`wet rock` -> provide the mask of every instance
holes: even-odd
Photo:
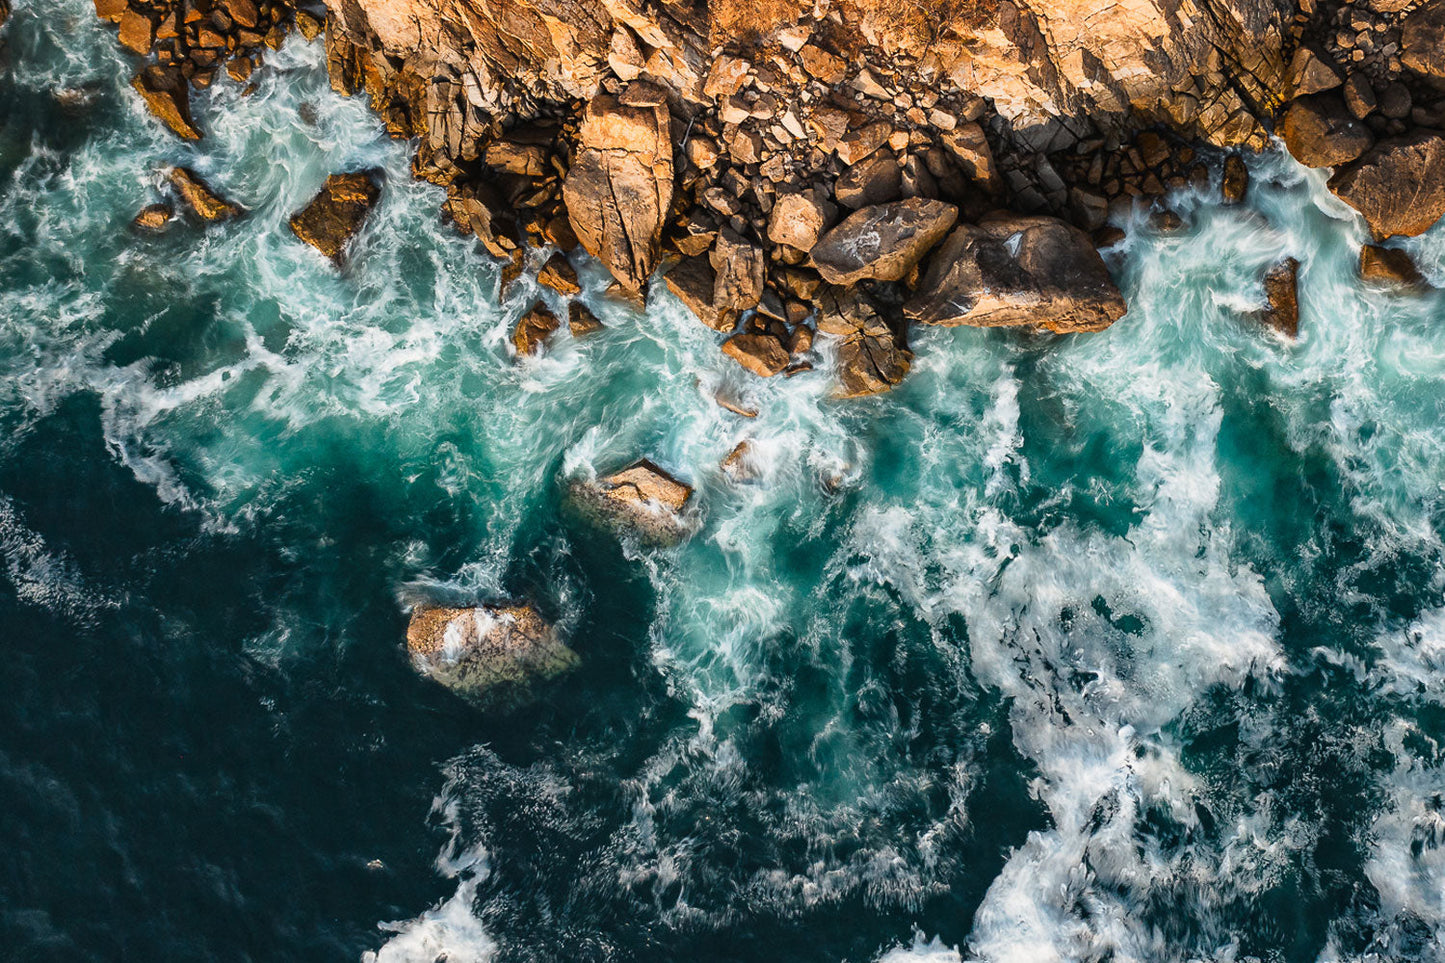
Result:
[[[818,331],[839,340],[836,353],[837,396],[845,399],[863,397],[888,391],[902,382],[911,367],[912,353],[906,348],[903,325],[888,322],[871,300],[855,291],[830,288],[820,296],[818,304]]]
[[[647,542],[657,544],[671,544],[681,540],[691,529],[683,512],[694,490],[647,459],[643,459],[621,471],[600,479],[574,482],[571,489],[574,500],[585,512],[613,527],[634,532]]]
[[[760,377],[771,377],[783,371],[789,363],[790,355],[780,338],[770,334],[745,332],[729,337],[722,345],[723,352],[734,359],[747,370]]]
[[[151,112],[180,137],[191,140],[200,140],[203,134],[192,122],[190,110],[190,90],[188,82],[177,66],[150,65],[139,71],[133,79],[132,86],[140,95]]]
[[[573,338],[580,338],[592,335],[605,330],[605,326],[588,308],[579,302],[573,301],[568,305],[569,317],[569,329]]]
[[[1296,339],[1298,334],[1299,312],[1297,281],[1299,262],[1292,257],[1278,263],[1267,272],[1264,279],[1264,285],[1268,306],[1259,313],[1259,319],[1272,329],[1290,340]]]
[[[1376,240],[1397,236],[1416,236],[1428,229],[1445,213],[1445,139],[1431,132],[1418,132],[1410,136],[1382,141],[1357,160],[1338,171],[1329,182],[1330,189],[1345,202],[1363,215]]]
[[[239,216],[243,211],[240,207],[218,196],[197,174],[185,167],[173,167],[168,173],[169,180],[184,204],[197,218],[209,223],[222,222]]]
[[[1249,185],[1249,171],[1243,159],[1237,154],[1230,154],[1225,158],[1221,187],[1224,203],[1233,204],[1242,203],[1246,197]]]
[[[1176,233],[1182,231],[1185,225],[1179,213],[1166,209],[1151,213],[1148,222],[1150,227],[1158,233]]]
[[[557,252],[550,257],[538,273],[538,283],[565,296],[572,296],[580,293],[581,289],[577,273],[564,254]]]
[[[1360,273],[1364,279],[1378,283],[1403,287],[1418,287],[1424,285],[1424,279],[1408,252],[1399,249],[1367,244],[1362,246],[1360,260]]]
[[[564,197],[573,229],[583,247],[606,266],[619,283],[634,291],[640,291],[658,263],[664,221],[672,201],[674,185],[670,118],[666,106],[626,106],[610,95],[600,95],[589,103],[580,129],[578,155],[564,182]]]
[[[816,191],[810,190],[805,192],[782,194],[775,200],[767,230],[768,239],[774,243],[784,245],[806,253],[811,251],[828,226],[834,214],[834,208]]]
[[[139,230],[151,233],[159,233],[165,230],[174,218],[174,210],[170,204],[162,202],[147,206],[141,210],[133,220],[133,226]]]
[[[323,188],[306,207],[291,217],[289,225],[298,238],[314,247],[338,265],[343,262],[347,244],[360,229],[372,207],[380,197],[379,172],[356,172],[330,175]]]
[[[1400,59],[1404,66],[1440,86],[1445,86],[1445,6],[1438,2],[1426,2],[1402,20],[1400,36]]]
[[[553,678],[575,667],[580,661],[576,653],[560,641],[553,626],[547,623],[531,604],[453,608],[424,605],[414,608],[407,633],[407,649],[418,671],[472,702],[490,708],[508,708],[525,701],[531,685]]]
[[[759,476],[758,466],[754,463],[752,443],[745,439],[739,442],[723,460],[720,464],[721,471],[735,482],[744,482],[753,480]]]
[[[903,279],[931,248],[941,240],[957,219],[958,210],[953,204],[921,198],[868,207],[856,212],[826,234],[812,250],[813,263],[825,281],[837,285],[850,285],[866,279],[897,281]]]
[[[664,277],[664,281],[669,290],[705,325],[717,331],[730,332],[736,325],[737,313],[728,306],[719,307],[713,301],[718,278],[708,260],[702,257],[686,258],[669,270]]]
[[[986,218],[977,225],[960,225],[936,251],[914,297],[904,305],[904,315],[918,322],[941,325],[1032,326],[1059,333],[1103,330],[1124,315],[1128,307],[1088,235],[1055,217],[1005,215]]]
[[[1332,167],[1342,165],[1359,157],[1373,145],[1374,137],[1370,130],[1349,112],[1340,98],[1334,95],[1318,95],[1296,99],[1287,110],[1281,126],[1281,134],[1290,153],[1303,164],[1310,167]]]
[[[533,356],[541,354],[548,341],[560,327],[560,321],[547,307],[538,304],[518,321],[512,332],[511,339],[518,356]]]

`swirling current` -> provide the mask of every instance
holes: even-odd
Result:
[[[515,363],[506,336],[537,288],[500,298],[498,268],[439,217],[440,190],[409,178],[407,145],[390,141],[363,103],[330,92],[321,51],[294,38],[259,72],[254,96],[221,82],[198,99],[208,139],[185,145],[159,129],[125,85],[127,67],[85,0],[21,0],[4,32],[0,108],[0,957],[19,960],[730,961],[1365,961],[1445,958],[1445,297],[1367,288],[1354,268],[1364,229],[1312,173],[1274,152],[1252,161],[1252,198],[1239,208],[1187,191],[1173,197],[1187,230],[1158,235],[1139,216],[1111,264],[1131,311],[1106,333],[1062,338],[973,329],[914,330],[915,369],[896,392],[847,404],[830,399],[828,369],[791,379],[752,379],[664,291],[640,311],[606,300],[598,267],[576,261],[605,332]],[[481,713],[412,671],[402,643],[412,602],[532,598],[583,660],[523,709]],[[622,542],[565,510],[566,484],[645,454],[694,483],[701,528],[673,549]],[[333,170],[384,169],[384,197],[341,272],[292,237],[285,222]],[[233,224],[141,236],[128,223],[183,161],[249,209]],[[1301,339],[1285,344],[1253,322],[1264,270],[1283,254],[1301,260]],[[1445,282],[1445,229],[1408,244],[1427,276]],[[745,438],[760,476],[738,485],[717,466]],[[750,422],[714,403],[720,389],[760,410]]]

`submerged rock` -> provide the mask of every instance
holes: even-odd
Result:
[[[168,174],[170,182],[186,206],[196,217],[208,223],[216,223],[232,219],[243,213],[241,208],[219,196],[193,171],[184,167],[173,167]]]
[[[489,707],[506,707],[524,700],[531,684],[555,677],[575,667],[580,661],[576,653],[559,640],[555,631],[530,604],[460,608],[418,606],[413,610],[407,634],[407,648],[418,670],[471,701]]]
[[[380,189],[375,171],[329,175],[322,189],[306,207],[291,217],[289,226],[299,239],[311,245],[339,266],[343,262],[347,244],[360,229],[370,211],[380,196]]]
[[[575,481],[571,487],[572,496],[577,504],[590,514],[612,527],[634,532],[647,542],[666,545],[678,542],[692,529],[682,514],[693,493],[692,487],[677,479],[649,460],[642,459],[623,470],[600,479]]]
[[[851,215],[825,235],[812,250],[812,260],[825,281],[838,285],[851,285],[863,280],[899,281],[906,277],[932,247],[940,241],[957,220],[958,208],[953,204],[922,198],[911,198],[903,201],[866,207]]]
[[[1329,182],[1330,189],[1345,202],[1363,215],[1376,240],[1397,236],[1417,236],[1431,227],[1445,212],[1445,139],[1436,133],[1420,132],[1409,136],[1382,141],[1357,160],[1338,171]]]
[[[1090,238],[1077,228],[1050,216],[1001,216],[957,228],[936,252],[914,298],[903,306],[906,317],[927,324],[987,326],[1034,326],[1058,333],[1097,331],[1108,327],[1126,313],[1127,306]]]

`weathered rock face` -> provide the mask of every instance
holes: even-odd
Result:
[[[545,306],[537,305],[517,322],[512,334],[512,342],[518,356],[530,356],[540,354],[548,341],[560,328],[560,320]]]
[[[761,377],[771,377],[783,371],[789,363],[790,353],[778,336],[768,333],[745,332],[734,335],[722,343],[722,350],[749,371]]]
[[[1355,160],[1375,142],[1372,132],[1350,112],[1339,96],[1332,94],[1320,94],[1297,99],[1289,106],[1281,126],[1281,134],[1290,153],[1308,167],[1333,167]]]
[[[962,225],[935,252],[916,296],[904,306],[904,315],[919,322],[942,325],[1033,326],[1059,333],[1102,330],[1124,315],[1127,307],[1088,235],[1054,217],[990,217],[975,225]]]
[[[851,285],[863,280],[897,281],[903,279],[932,247],[940,241],[957,220],[958,210],[954,205],[934,200],[913,198],[903,201],[864,208],[851,215],[821,239],[812,251],[812,260],[825,281],[837,285]]]
[[[140,95],[152,113],[181,138],[198,141],[203,135],[192,121],[190,110],[190,86],[178,68],[151,65],[138,72],[132,82],[132,86]]]
[[[1398,236],[1416,236],[1428,229],[1445,213],[1445,138],[1433,133],[1421,132],[1411,136],[1382,141],[1357,160],[1339,170],[1329,182],[1330,189],[1346,203],[1360,212],[1377,240]]]
[[[1424,285],[1424,278],[1407,252],[1396,248],[1389,248],[1366,244],[1361,247],[1360,272],[1364,279],[1378,283],[1405,288],[1414,288]]]
[[[595,480],[574,482],[571,487],[573,499],[584,511],[613,527],[633,532],[649,543],[667,545],[680,541],[692,530],[683,512],[692,494],[692,488],[672,476],[652,462],[644,459],[617,473]]]
[[[1401,26],[1401,61],[1408,68],[1440,85],[1445,87],[1445,6],[1437,2],[1425,2],[1405,18]]]
[[[290,218],[290,226],[298,238],[314,247],[338,265],[343,262],[347,244],[360,229],[370,211],[380,196],[379,172],[356,172],[329,176],[322,189],[308,205]]]
[[[525,700],[531,685],[563,674],[580,663],[576,653],[560,641],[552,628],[531,605],[519,605],[458,608],[419,606],[413,610],[407,634],[407,648],[419,672],[443,684],[470,701],[489,708],[507,708]]]
[[[818,331],[837,340],[837,395],[842,398],[856,398],[885,392],[901,383],[910,369],[913,356],[905,345],[905,332],[901,323],[888,321],[871,300],[855,291],[829,288],[818,300]]]
[[[196,174],[188,168],[176,167],[169,170],[168,179],[187,208],[199,219],[209,224],[229,220],[241,215],[242,208],[220,197]]]
[[[585,113],[579,135],[578,154],[566,178],[563,191],[572,227],[583,247],[606,266],[613,276],[630,291],[642,290],[660,258],[662,230],[673,197],[674,182],[670,116],[664,103],[633,107],[608,94],[593,98]]]
[[[804,253],[810,252],[816,244],[830,223],[834,212],[831,205],[814,191],[783,194],[775,201],[768,226],[768,238],[776,244],[785,245]]]

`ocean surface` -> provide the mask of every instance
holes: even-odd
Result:
[[[1112,264],[1131,311],[1106,333],[1064,339],[976,329],[914,330],[915,369],[897,392],[848,404],[830,400],[828,371],[765,382],[745,374],[674,300],[655,290],[644,313],[606,301],[599,269],[578,261],[605,332],[517,364],[506,335],[536,289],[500,301],[496,266],[440,220],[441,191],[408,177],[408,145],[389,141],[364,104],[329,91],[321,48],[295,38],[258,73],[254,97],[224,79],[196,101],[206,140],[184,145],[151,120],[126,85],[130,67],[85,0],[21,0],[0,37],[0,952],[3,960],[700,961],[1365,961],[1445,958],[1445,295],[1371,291],[1356,279],[1362,228],[1311,173],[1276,154],[1258,158],[1247,206],[1185,192],[1173,199],[1188,229],[1158,236],[1138,218]],[[412,671],[403,643],[413,602],[530,598],[557,624],[583,664],[513,712],[482,713]],[[700,530],[679,548],[647,548],[596,529],[566,508],[566,482],[648,456],[695,484]],[[385,193],[344,271],[293,239],[285,223],[333,170],[385,169]],[[237,222],[143,237],[128,226],[173,163],[188,163],[250,212]],[[1302,338],[1287,345],[1255,323],[1263,270],[1284,254],[1301,259]],[[1445,283],[1445,228],[1407,244],[1430,277]],[[760,475],[739,485],[717,467],[746,438]],[[751,422],[717,406],[719,390],[759,408]]]

